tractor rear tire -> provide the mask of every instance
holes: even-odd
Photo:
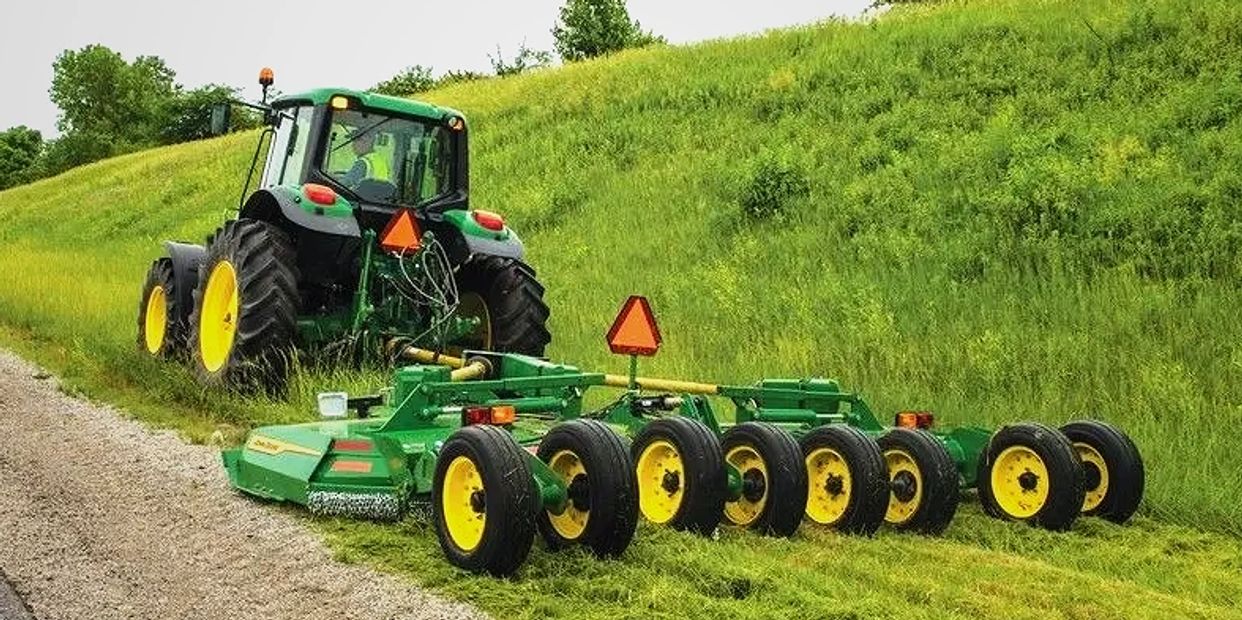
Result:
[[[708,536],[714,533],[722,517],[727,493],[727,476],[724,466],[724,455],[716,435],[702,423],[689,418],[673,416],[651,421],[636,435],[631,448],[636,468],[640,511],[644,518],[653,523]]]
[[[994,433],[979,459],[977,483],[980,501],[985,512],[994,517],[1009,520],[1022,521],[1054,531],[1069,530],[1085,502],[1085,472],[1081,459],[1068,438],[1055,429],[1039,423],[1019,423],[1006,426]]]
[[[1069,423],[1061,427],[1061,431],[1071,442],[1083,463],[1086,475],[1086,498],[1083,505],[1082,514],[1090,516],[1098,516],[1120,524],[1126,522],[1137,510],[1143,495],[1145,480],[1144,463],[1136,446],[1124,432],[1104,422],[1092,420],[1083,420]]]
[[[888,469],[890,491],[885,520],[893,528],[929,535],[938,535],[947,528],[956,512],[960,497],[957,469],[945,446],[931,433],[920,429],[894,428],[877,440]]]
[[[804,436],[800,442],[808,475],[808,497],[807,516],[814,522],[837,530],[844,533],[871,536],[876,532],[884,520],[889,500],[889,479],[884,458],[876,441],[858,429],[844,424],[834,424],[816,428]]]
[[[190,349],[196,374],[204,385],[247,391],[281,392],[285,385],[295,339],[299,302],[297,261],[292,239],[282,230],[263,221],[242,219],[226,222],[213,236],[199,274],[198,284],[194,292],[194,308],[190,322]]]
[[[502,577],[512,575],[525,560],[533,544],[539,507],[539,496],[523,450],[506,430],[487,425],[473,425],[459,429],[445,442],[436,462],[432,490],[433,519],[441,549],[451,564],[468,571]]]
[[[786,431],[774,425],[760,422],[748,422],[730,428],[722,437],[721,444],[726,462],[738,470],[742,477],[743,493],[735,500],[726,502],[724,516],[730,523],[773,536],[788,537],[796,533],[805,513],[808,493],[807,472],[798,442]]]
[[[480,326],[482,334],[473,338],[466,348],[474,348],[542,357],[551,337],[547,324],[550,310],[543,300],[544,288],[538,281],[534,270],[519,260],[503,257],[479,255],[472,258],[461,266],[455,276],[462,304],[481,304],[481,310],[476,310],[485,324]]]
[[[142,291],[142,300],[139,305],[137,343],[139,350],[158,358],[176,358],[185,354],[187,333],[187,314],[178,302],[180,292],[177,288],[171,259],[166,257],[155,260],[148,271]]]
[[[568,488],[569,501],[564,511],[558,515],[546,510],[541,513],[538,523],[540,532],[550,549],[557,550],[576,544],[585,544],[600,558],[620,556],[634,538],[638,517],[638,496],[633,461],[628,450],[614,430],[598,420],[578,419],[557,425],[541,440],[536,455],[565,481]]]

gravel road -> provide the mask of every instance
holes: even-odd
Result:
[[[106,407],[69,397],[58,390],[55,379],[6,351],[0,351],[0,569],[39,620],[130,618],[308,619],[313,618],[448,618],[481,617],[478,612],[370,570],[334,562],[322,542],[294,518],[231,492],[215,448],[185,444],[172,433],[151,431]]]

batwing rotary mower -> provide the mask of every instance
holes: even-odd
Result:
[[[203,245],[166,241],[167,256],[154,260],[144,284],[138,319],[138,347],[153,356],[188,359],[203,384],[236,388],[280,390],[295,350],[334,355],[356,363],[381,353],[393,340],[451,351],[474,348],[540,355],[551,338],[546,326],[548,312],[534,271],[523,262],[523,244],[498,214],[468,208],[468,129],[464,117],[455,110],[405,99],[342,89],[320,89],[266,101],[272,73],[265,69],[259,79],[264,88],[263,104],[243,104],[261,110],[269,126],[260,137],[237,211]],[[248,193],[264,143],[268,148],[256,191]],[[227,126],[227,106],[212,120]]]
[[[1080,420],[1058,429],[1035,423],[1010,424],[994,432],[980,427],[940,428],[929,411],[899,411],[890,425],[882,422],[861,398],[830,379],[767,379],[752,385],[718,385],[637,377],[637,355],[655,353],[660,339],[645,299],[631,298],[608,336],[614,350],[632,355],[629,375],[593,373],[519,354],[472,351],[458,358],[400,343],[394,355],[415,364],[396,369],[395,384],[387,393],[350,399],[341,393],[321,395],[321,413],[342,418],[255,429],[242,447],[223,453],[233,486],[262,498],[299,503],[320,514],[391,520],[428,503],[445,557],[461,568],[500,575],[516,570],[529,551],[536,527],[552,549],[583,543],[602,556],[620,555],[632,539],[638,514],[655,523],[710,536],[720,524],[788,537],[805,521],[851,534],[871,535],[885,523],[895,529],[937,535],[949,525],[964,489],[976,488],[987,514],[1056,530],[1068,529],[1081,513],[1124,523],[1136,510],[1143,494],[1144,470],[1137,448],[1122,432],[1102,422]],[[618,399],[596,410],[584,409],[584,396],[592,388],[623,388]],[[713,400],[732,403],[731,420],[716,415]]]

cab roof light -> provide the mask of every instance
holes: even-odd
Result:
[[[338,110],[345,110],[350,108],[350,100],[346,97],[338,95],[332,97],[330,100],[331,107]]]

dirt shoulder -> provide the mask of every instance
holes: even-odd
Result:
[[[17,592],[40,620],[91,618],[462,618],[482,615],[467,606],[447,600],[368,569],[334,562],[322,542],[291,516],[235,494],[228,485],[215,448],[186,444],[170,432],[153,432],[107,407],[71,398],[57,389],[56,381],[5,350],[0,352],[0,567]]]

